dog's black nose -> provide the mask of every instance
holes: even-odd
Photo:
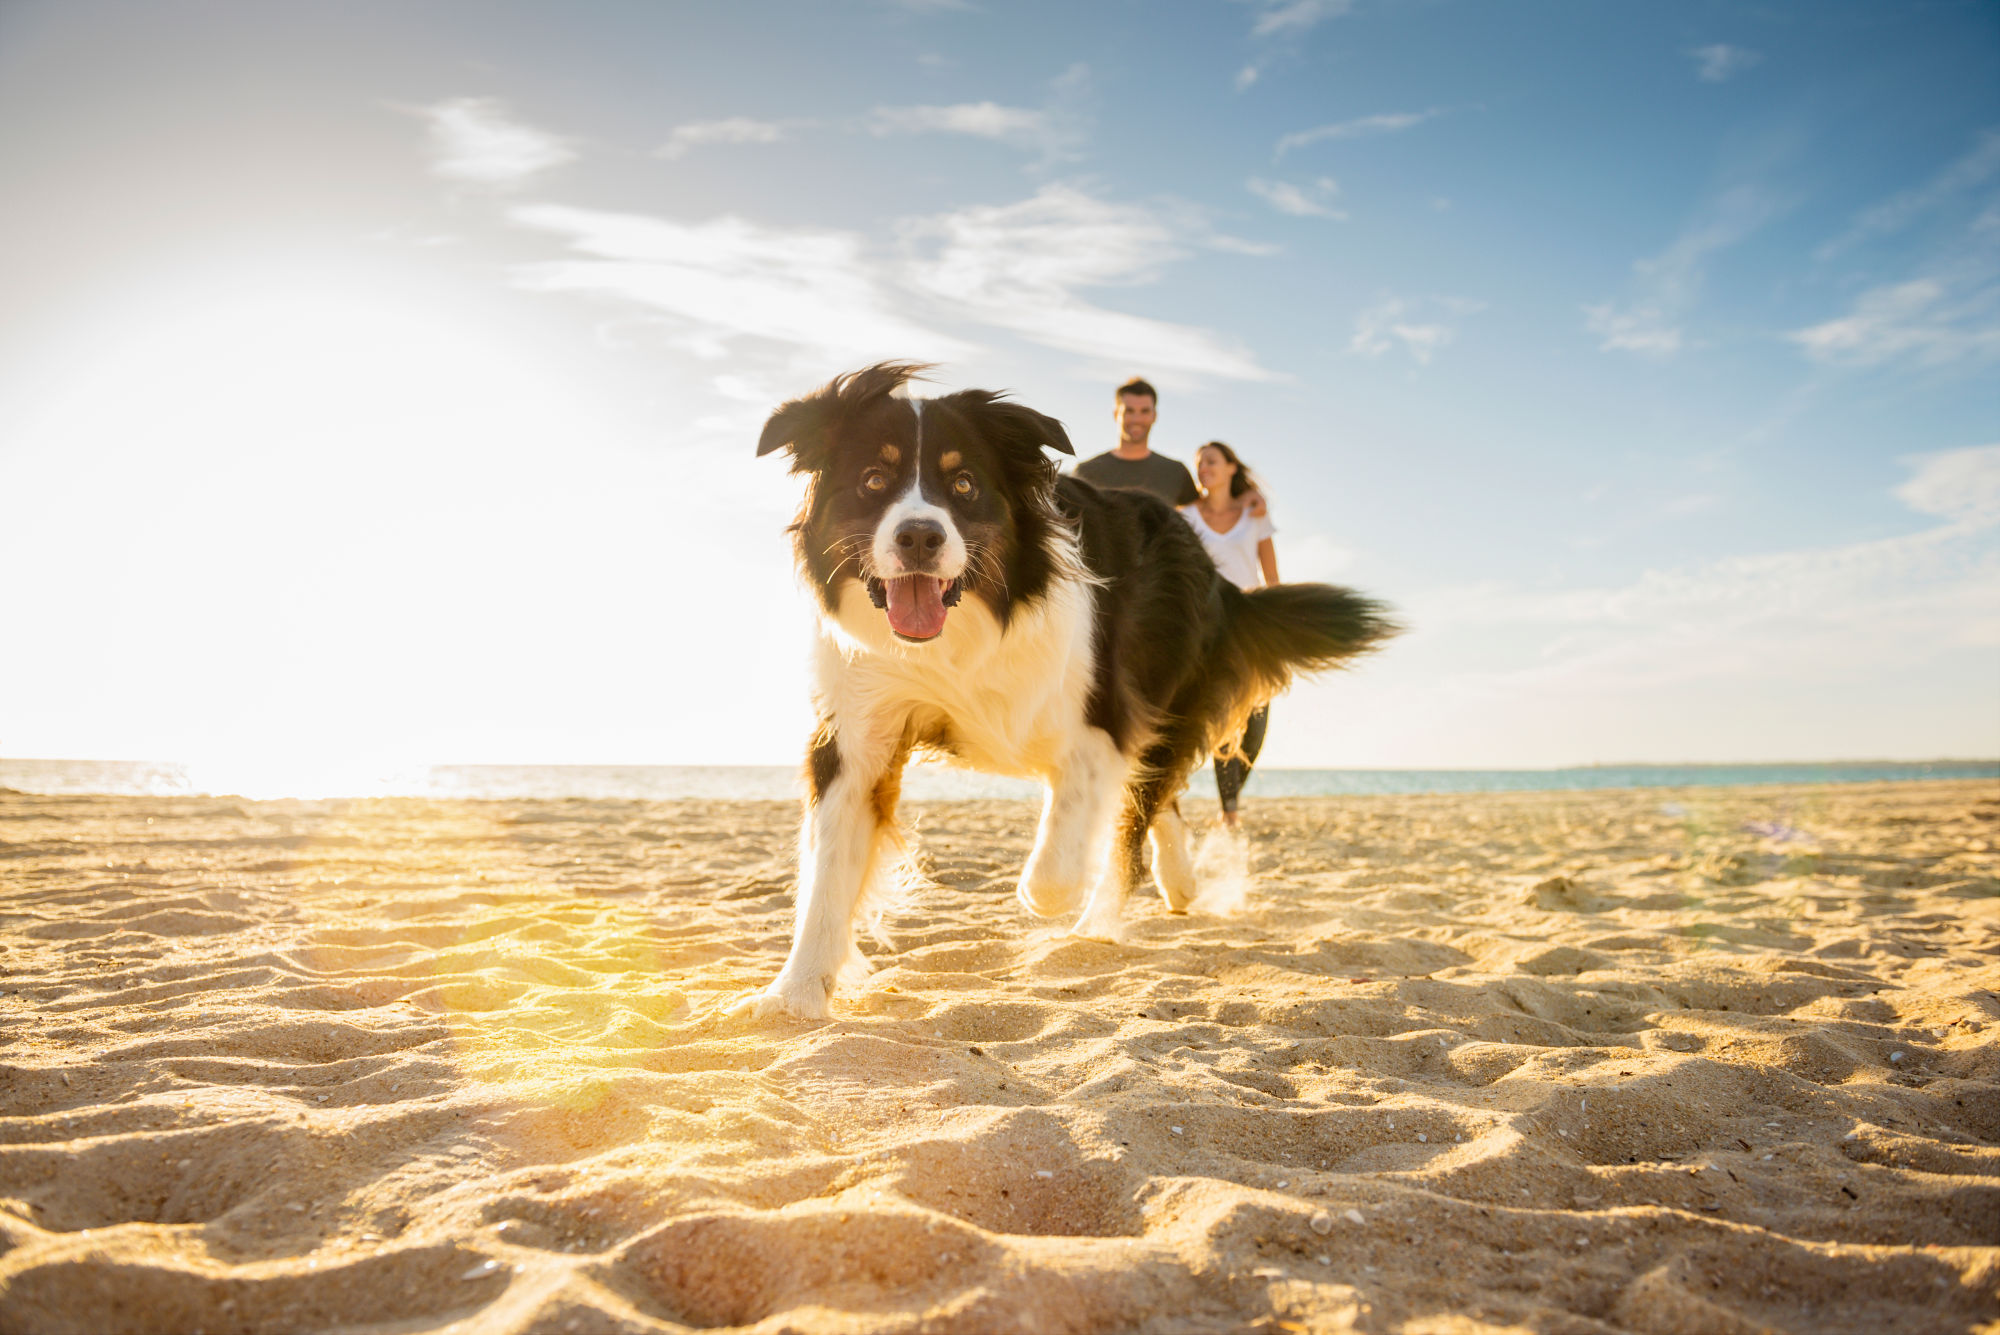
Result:
[[[899,524],[895,532],[895,544],[906,560],[928,560],[935,557],[945,543],[946,535],[942,524],[935,520],[925,518],[907,520]]]

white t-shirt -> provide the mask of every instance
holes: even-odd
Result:
[[[1197,505],[1191,504],[1178,508],[1201,540],[1218,569],[1224,576],[1245,590],[1263,587],[1263,578],[1257,550],[1261,541],[1273,537],[1276,531],[1267,514],[1262,517],[1252,516],[1246,508],[1226,533],[1218,533],[1208,526]]]

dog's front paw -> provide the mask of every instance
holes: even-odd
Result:
[[[781,978],[764,991],[739,1000],[729,1007],[727,1014],[732,1018],[759,1021],[772,1019],[823,1020],[829,1016],[829,996],[827,987],[817,984],[803,987],[792,984]]]
[[[1085,886],[1081,877],[1064,878],[1032,865],[1022,875],[1017,890],[1018,901],[1031,913],[1042,918],[1062,917],[1074,911],[1083,898]]]

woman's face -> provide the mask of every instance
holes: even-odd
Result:
[[[1203,491],[1227,496],[1232,479],[1237,471],[1237,466],[1226,459],[1220,451],[1210,447],[1204,447],[1197,452],[1196,465],[1197,481]]]

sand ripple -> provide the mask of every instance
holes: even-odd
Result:
[[[1210,846],[1211,913],[1175,920],[1144,904],[1121,943],[1076,940],[1025,920],[1010,898],[1034,812],[1006,802],[915,810],[932,886],[879,926],[874,977],[843,992],[832,1023],[762,1025],[725,1017],[726,1004],[773,975],[788,944],[792,808],[763,802],[289,802],[0,796],[0,1330],[46,1332],[894,1330],[1993,1331],[2000,1313],[2000,791],[1974,782],[1831,788],[1253,802],[1248,847]]]

